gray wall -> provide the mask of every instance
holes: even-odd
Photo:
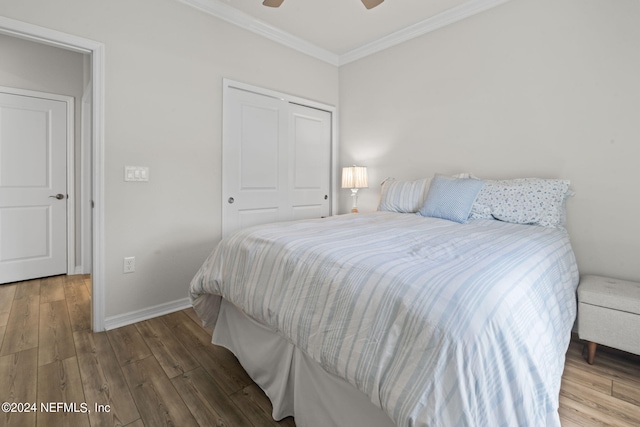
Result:
[[[602,1],[594,0],[517,0],[338,69],[204,14],[174,0],[155,0],[92,2],[79,0],[2,0],[0,15],[105,43],[106,56],[105,189],[106,316],[116,316],[184,298],[191,277],[220,238],[221,180],[220,172],[222,79],[226,77],[340,107],[340,165],[361,164],[369,166],[372,188],[360,191],[360,210],[375,210],[379,193],[374,184],[385,177],[414,178],[467,171],[488,179],[525,176],[570,178],[577,195],[569,201],[569,229],[581,271],[639,280],[640,226],[633,216],[640,206],[635,163],[640,154],[640,128],[637,124],[640,95],[639,3],[633,0]],[[150,166],[149,183],[124,183],[124,165]],[[135,274],[122,275],[122,258],[135,255],[137,262]],[[351,201],[346,190],[341,193],[341,211],[348,212]]]
[[[221,150],[222,78],[228,78],[333,105],[338,105],[338,69],[212,17],[174,0],[123,0],[101,1],[69,0],[3,0],[0,4],[0,15],[104,43],[105,47],[105,264],[106,318],[113,317],[186,298],[189,283],[198,268],[221,237]],[[146,183],[126,183],[123,179],[124,165],[146,166],[150,167],[150,181]],[[136,256],[136,273],[123,275],[123,257]]]
[[[633,0],[515,0],[424,36],[340,68],[341,165],[358,164],[369,166],[371,187],[360,192],[359,203],[361,210],[375,210],[380,192],[376,184],[389,175],[406,179],[430,177],[435,173],[471,172],[482,178],[544,177],[570,179],[576,195],[568,201],[568,227],[581,271],[640,281],[640,223],[634,216],[640,209],[640,191],[637,162],[640,157],[640,24],[640,2]],[[349,211],[348,191],[341,192],[341,211]]]

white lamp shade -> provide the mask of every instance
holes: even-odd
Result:
[[[342,171],[342,188],[368,188],[368,183],[367,168],[363,166],[352,166],[348,167],[344,167]]]

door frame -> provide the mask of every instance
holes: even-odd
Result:
[[[104,108],[105,52],[104,44],[91,40],[47,28],[0,16],[0,34],[6,35],[89,55],[91,67],[90,71],[93,97],[92,108],[92,133],[91,141],[80,141],[91,146],[92,158],[92,271],[91,320],[93,332],[105,331],[105,283],[104,260],[105,255],[104,208],[104,121],[105,117]]]
[[[338,136],[337,132],[338,126],[337,108],[331,105],[315,101],[281,92],[256,86],[226,78],[223,78],[223,116],[226,112],[227,105],[225,100],[229,99],[228,93],[230,89],[238,89],[282,100],[291,103],[328,112],[331,114],[331,136],[330,159],[331,169],[330,176],[331,201],[330,206],[330,215],[336,215],[338,203],[338,189],[337,184],[339,180],[338,175],[337,158]]]
[[[75,271],[75,192],[74,184],[75,180],[75,158],[74,154],[75,150],[74,113],[74,98],[69,96],[37,91],[28,90],[4,86],[0,86],[0,92],[15,95],[43,99],[64,102],[66,105],[66,131],[67,135],[66,140],[66,192],[67,196],[66,200],[67,206],[66,221],[67,231],[66,235],[67,259],[67,274],[73,274]]]

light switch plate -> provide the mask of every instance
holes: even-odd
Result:
[[[128,182],[145,182],[149,180],[149,168],[141,166],[124,166],[124,180]]]

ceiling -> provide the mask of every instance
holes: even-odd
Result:
[[[359,0],[287,0],[278,8],[264,7],[261,0],[178,0],[215,16],[327,62],[339,66],[447,25],[504,3],[510,0],[388,0],[368,11]]]

